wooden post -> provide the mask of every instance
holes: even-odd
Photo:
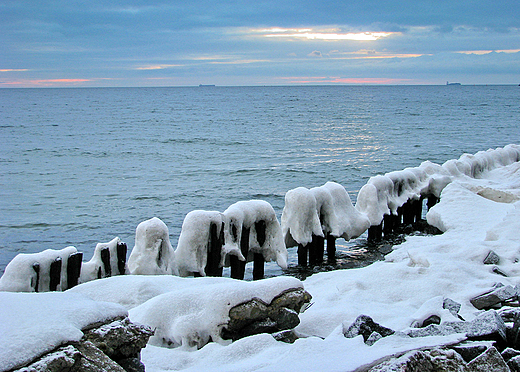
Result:
[[[307,245],[298,244],[298,248],[297,252],[298,256],[298,265],[304,267],[308,266],[307,265],[307,261],[308,251]]]
[[[418,199],[413,200],[414,219],[415,224],[416,223],[419,222],[422,218],[422,198]]]
[[[101,249],[101,260],[103,264],[105,272],[105,273],[104,277],[108,277],[112,276],[112,274],[110,262],[110,250],[108,247],[104,247],[106,248]]]
[[[403,224],[406,225],[413,224],[414,220],[414,215],[413,211],[412,202],[413,201],[409,200],[402,206],[403,208]]]
[[[242,233],[240,242],[240,246],[241,252],[245,259],[245,261],[241,261],[235,256],[230,256],[231,270],[231,277],[235,279],[239,279],[243,280],[245,273],[245,268],[249,251],[249,238],[250,230],[243,227],[242,229]]]
[[[40,291],[39,290],[40,274],[40,264],[37,262],[35,262],[32,266],[32,267],[36,274],[36,280],[34,284],[35,293],[36,292]]]
[[[51,263],[50,268],[50,274],[49,291],[56,291],[59,284],[60,284],[61,278],[62,258],[58,257]]]
[[[253,270],[253,280],[257,280],[264,279],[265,274],[264,269],[264,265],[265,261],[263,255],[260,253],[254,253]]]
[[[323,264],[324,244],[325,238],[321,236],[312,235],[312,242],[308,245],[309,255],[309,265],[312,266]]]
[[[217,234],[217,225],[211,222],[210,227],[210,232],[209,237],[207,259],[207,263],[205,268],[205,272],[207,276],[220,277],[222,276],[222,267],[220,267],[221,255],[222,248],[223,242],[223,237],[224,223],[222,223],[221,232],[220,234]]]
[[[387,215],[386,213],[383,217],[383,231],[385,236],[392,233],[394,229],[394,216],[391,214]]]
[[[335,255],[336,249],[335,245],[336,237],[333,236],[329,234],[328,233],[326,238],[327,244],[327,259],[328,263],[335,263],[336,259]]]
[[[117,259],[118,275],[124,275],[126,272],[126,264],[127,248],[127,244],[123,242],[118,242],[117,245]]]
[[[77,285],[80,277],[83,254],[84,253],[78,252],[72,254],[68,257],[67,264],[67,289],[71,288]]]
[[[382,222],[381,224],[373,226],[370,226],[368,230],[368,236],[367,240],[371,242],[373,242],[380,241],[382,238]]]
[[[254,253],[253,260],[253,280],[257,280],[264,279],[265,274],[264,263],[265,265],[265,260],[262,253]],[[260,247],[263,248],[266,238],[266,222],[263,220],[261,220],[257,222],[256,221],[255,226],[257,241]]]

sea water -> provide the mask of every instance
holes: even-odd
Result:
[[[515,86],[314,86],[292,87],[216,87],[136,88],[0,89],[0,273],[16,254],[63,248],[72,245],[84,253],[84,260],[90,259],[96,243],[108,241],[117,236],[133,248],[136,225],[154,216],[166,222],[175,249],[184,217],[189,212],[196,209],[223,211],[230,205],[241,200],[262,199],[271,203],[280,218],[286,191],[301,186],[311,188],[332,180],[342,184],[355,202],[357,192],[371,176],[418,165],[426,159],[440,164],[461,155],[520,142],[520,88]]]

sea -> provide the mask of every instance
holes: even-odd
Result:
[[[192,210],[223,211],[235,202],[256,199],[269,201],[280,218],[286,191],[302,186],[310,188],[332,181],[343,184],[355,204],[358,191],[372,176],[419,165],[427,160],[440,164],[463,155],[520,142],[520,87],[516,86],[315,86],[237,87],[79,88],[0,89],[0,275],[15,255],[74,246],[89,260],[98,242],[107,242],[117,236],[133,249],[136,225],[156,216],[168,225],[172,247],[176,247],[184,216]],[[338,242],[340,249],[348,249],[350,242]],[[289,253],[293,263],[296,254],[293,248]]]

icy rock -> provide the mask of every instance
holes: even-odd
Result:
[[[86,331],[83,339],[91,342],[108,356],[112,359],[118,361],[122,359],[133,358],[138,357],[140,350],[145,347],[149,339],[154,333],[149,327],[132,323],[128,318],[120,320],[116,320],[110,323],[97,328]]]
[[[380,325],[378,323],[374,322],[372,318],[366,315],[360,315],[349,327],[345,327],[345,324],[343,324],[343,333],[346,338],[352,338],[362,334],[365,344],[367,341],[374,332],[375,332],[384,337],[391,335],[395,333],[395,331]]]
[[[278,332],[273,334],[273,337],[278,341],[284,342],[287,343],[293,343],[299,338],[298,336],[294,330],[286,330],[284,331]]]
[[[91,325],[88,330],[84,330],[84,335],[80,341],[71,343],[60,347],[39,358],[27,366],[12,371],[21,372],[47,371],[52,372],[66,372],[70,371],[79,372],[135,372],[144,371],[144,367],[140,361],[140,352],[146,345],[149,338],[154,332],[144,326],[131,323],[128,318],[114,320],[108,323]]]
[[[413,337],[444,336],[457,333],[465,333],[468,338],[473,339],[485,339],[496,340],[501,342],[506,341],[506,325],[498,313],[492,309],[481,314],[476,318],[469,322],[459,321],[461,322],[446,322],[439,325],[432,324],[424,328],[417,329],[413,328],[407,331],[406,334]]]
[[[484,264],[489,265],[495,265],[499,264],[500,260],[500,258],[494,251],[490,250],[488,254],[485,258],[483,262]]]
[[[475,297],[469,300],[473,306],[478,309],[483,309],[490,308],[496,305],[512,299],[517,297],[518,293],[516,288],[515,288],[510,285],[502,286],[495,289],[489,292]]]
[[[520,356],[515,356],[507,361],[507,364],[511,372],[520,372]]]
[[[311,298],[310,294],[301,288],[297,288],[283,293],[272,300],[270,304],[267,304],[258,298],[254,298],[247,302],[238,305],[230,309],[229,314],[230,319],[227,325],[222,332],[222,338],[235,340],[252,335],[262,333],[274,333],[295,328],[300,323],[298,314],[304,305],[309,302]]]
[[[520,356],[520,351],[517,350],[509,347],[507,348],[501,352],[501,354],[504,360],[507,362],[513,358],[519,356]]]
[[[369,372],[414,372],[418,371],[425,372],[431,372],[435,371],[434,366],[429,355],[422,351],[412,351],[400,357],[389,360],[369,369]]]
[[[484,352],[490,345],[485,344],[478,342],[479,343],[471,342],[465,342],[454,346],[453,345],[452,349],[462,356],[463,359],[467,362],[469,362]]]
[[[450,311],[454,316],[458,316],[458,312],[460,311],[461,305],[461,304],[449,298],[445,298],[443,302],[443,309],[446,309]]]
[[[486,351],[468,363],[466,370],[469,372],[487,372],[491,371],[496,372],[509,372],[510,370],[506,363],[500,354],[495,347],[489,347]]]

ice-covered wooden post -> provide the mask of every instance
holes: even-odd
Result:
[[[61,280],[62,261],[62,257],[58,257],[50,264],[49,271],[49,291],[55,291],[57,290]]]
[[[225,221],[225,243],[223,248],[224,264],[231,267],[231,278],[243,279],[245,274],[245,266],[247,262],[253,261],[253,279],[262,279],[264,275],[264,261],[276,261],[278,265],[284,269],[287,267],[287,251],[283,239],[281,228],[273,208],[268,202],[260,200],[239,201],[226,209],[223,213]]]
[[[118,274],[123,276],[126,272],[126,266],[127,248],[127,244],[123,242],[118,241],[116,250],[117,252],[117,264]]]
[[[67,289],[71,288],[78,285],[78,281],[80,276],[82,263],[83,253],[79,252],[76,252],[68,256],[67,263]]]
[[[324,185],[309,190],[302,187],[291,190],[286,194],[284,209],[282,213],[282,228],[287,247],[298,245],[299,265],[303,266],[307,265],[306,251],[309,250],[309,265],[318,265],[323,262],[324,242],[327,241],[327,253],[329,262],[333,262],[335,258],[335,239],[342,238],[348,240],[356,237],[363,233],[370,225],[368,218],[354,208],[347,192],[343,186],[334,182],[328,182]]]
[[[214,211],[195,210],[188,213],[185,217],[182,227],[177,248],[175,252],[176,265],[179,275],[184,276],[222,276],[222,250],[224,235],[224,223],[223,216],[220,212]]]
[[[128,259],[128,269],[131,274],[144,275],[152,275],[177,274],[175,263],[175,253],[170,242],[168,229],[165,223],[158,218],[154,217],[139,224],[136,229],[135,245]]]

